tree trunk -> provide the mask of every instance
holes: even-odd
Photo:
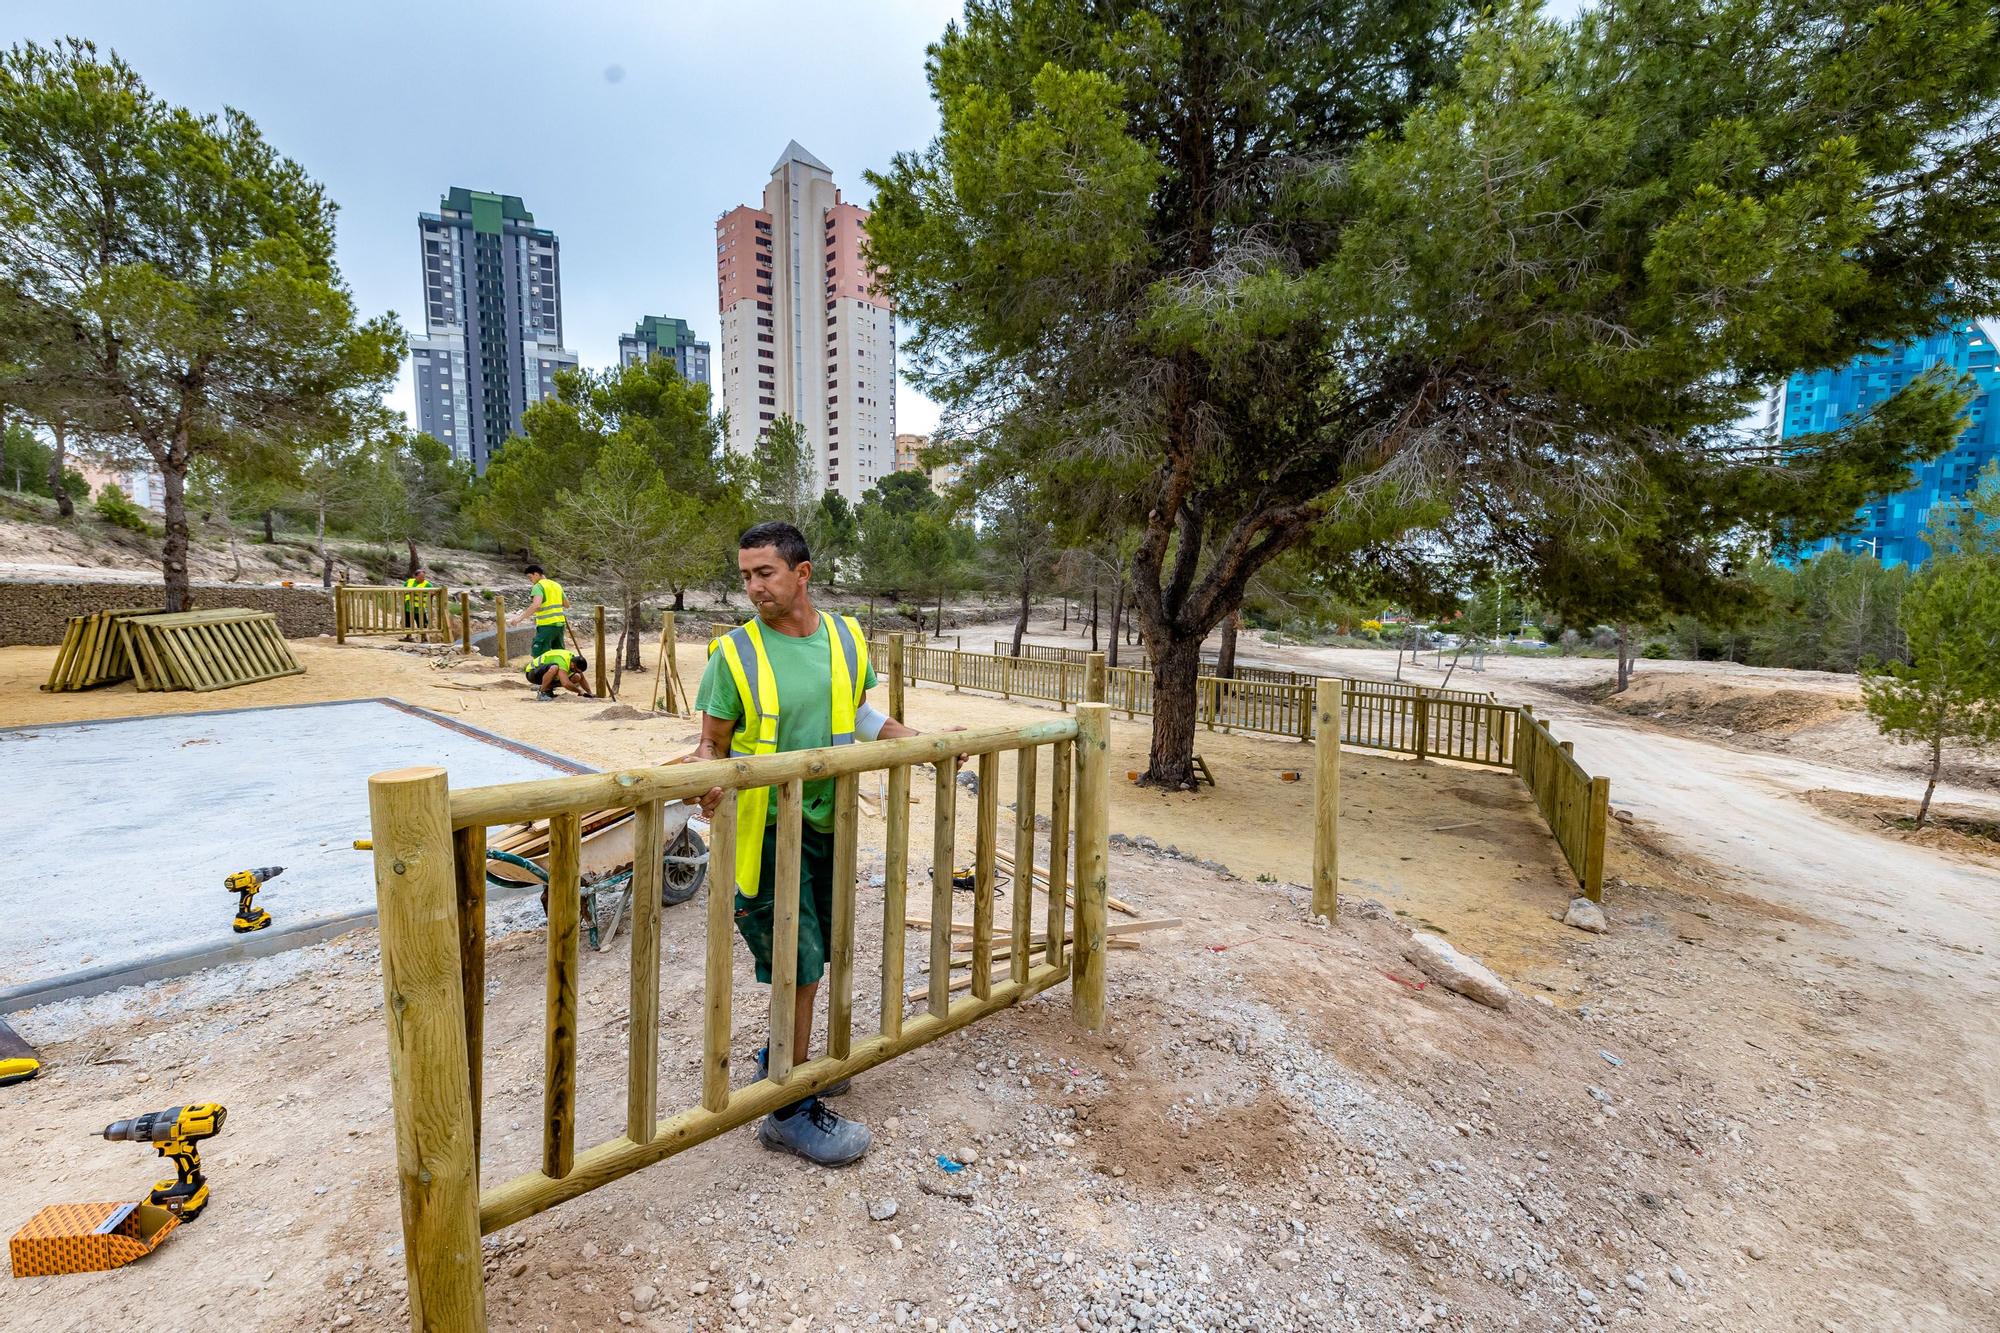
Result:
[[[406,578],[410,578],[416,575],[420,563],[416,546],[413,539],[406,538],[406,544],[408,552],[408,564],[406,572]]]
[[[1915,827],[1920,832],[1927,822],[1928,813],[1941,770],[1943,742],[1943,734],[1941,728],[1932,740],[1932,754],[1927,783],[1920,805]]]
[[[1223,619],[1216,675],[1226,678],[1235,678],[1237,639],[1240,626],[1241,612],[1237,609]]]
[[[54,440],[54,446],[48,478],[52,493],[57,503],[60,517],[66,519],[73,518],[75,513],[74,502],[67,489],[64,479],[66,463],[66,424],[58,413],[49,423]]]
[[[1124,580],[1122,576],[1114,586],[1110,611],[1111,632],[1109,636],[1107,666],[1116,668],[1123,634],[1123,618],[1125,610],[1123,604]]]
[[[636,672],[642,669],[640,657],[640,603],[635,599],[628,601],[623,611],[621,636],[623,640],[624,666]]]
[[[316,507],[316,539],[318,552],[321,558],[323,587],[330,588],[334,587],[333,568],[333,560],[326,543],[326,503],[322,496]]]
[[[1062,631],[1067,633],[1069,626],[1070,601],[1066,594],[1062,597],[1063,612]]]
[[[1628,624],[1620,623],[1616,628],[1617,668],[1617,677],[1613,693],[1622,693],[1629,687],[1632,670],[1631,637]]]
[[[1022,570],[1019,609],[1012,642],[1012,656],[1019,657],[1024,634],[1027,627],[1030,610],[1030,570],[1024,566]]]
[[[1090,651],[1094,653],[1100,651],[1099,636],[1099,588],[1097,583],[1093,580],[1090,620],[1090,636],[1091,642]]]
[[[682,587],[675,587],[674,594],[673,610],[680,612],[685,611],[685,597],[686,589]]]
[[[264,535],[263,539],[266,544],[271,544],[275,543],[274,524],[274,509],[267,508],[263,513],[262,518]]]
[[[934,629],[934,636],[942,638],[943,628],[943,591],[941,587],[937,595]]]
[[[1192,760],[1197,714],[1197,680],[1200,673],[1201,635],[1171,637],[1150,626],[1146,635],[1153,673],[1153,723],[1148,767],[1139,784],[1173,790],[1190,788],[1194,780]]]
[[[190,607],[189,550],[188,519],[185,500],[185,461],[175,461],[186,456],[176,448],[161,468],[165,531],[162,558],[167,612],[184,612]]]

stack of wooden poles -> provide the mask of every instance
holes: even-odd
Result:
[[[41,688],[49,692],[77,691],[128,679],[132,673],[120,621],[128,618],[153,614],[158,608],[135,608],[111,609],[69,618],[64,638],[48,680]]]

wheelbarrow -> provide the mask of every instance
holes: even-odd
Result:
[[[582,917],[593,950],[608,949],[631,902],[636,814],[629,808],[595,812],[583,816],[579,863]],[[662,808],[661,902],[667,907],[688,901],[700,890],[708,871],[708,850],[702,835],[706,828],[693,803],[671,802]],[[495,830],[489,839],[485,878],[496,887],[541,885],[544,911],[547,905],[548,822],[538,821]]]

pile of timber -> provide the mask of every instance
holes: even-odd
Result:
[[[205,692],[303,673],[281,636],[275,614],[238,608],[130,616],[119,623],[131,674],[141,691],[189,690]]]
[[[120,620],[157,613],[156,607],[105,610],[69,618],[62,643],[48,680],[41,688],[49,692],[79,691],[128,679],[132,674]]]
[[[1107,949],[1138,949],[1142,944],[1135,936],[1152,931],[1178,929],[1184,924],[1181,918],[1141,918],[1137,908],[1119,898],[1107,897],[1106,908],[1132,919],[1107,923],[1105,945]],[[991,959],[995,966],[993,981],[1005,981],[1011,969],[1013,943],[1007,920],[995,920]],[[955,940],[948,964],[954,974],[947,988],[953,993],[971,987],[973,958],[969,942],[962,949]],[[1048,869],[1042,865],[1032,866],[1026,892],[1049,893]],[[1007,852],[995,849],[996,869],[1008,880],[1018,881],[1015,862]],[[1030,934],[1029,952],[1036,955],[1047,948],[1048,933],[1040,926]],[[952,936],[970,938],[976,930],[973,922],[953,920],[948,927]],[[928,918],[906,914],[905,928],[930,932],[934,923]],[[929,993],[928,984],[909,989],[904,998],[911,1001],[923,1000]],[[1038,923],[1047,921],[1046,900],[1037,903],[1031,917]],[[1074,943],[1073,929],[1064,932],[1062,941],[1066,949]],[[1075,903],[1074,892],[1066,889],[1065,902],[1073,910]]]
[[[549,848],[549,821],[541,820],[510,825],[489,835],[488,851],[504,851],[528,860],[539,860],[547,855]],[[587,841],[596,834],[632,816],[632,809],[619,808],[588,813],[580,818],[580,841]]]

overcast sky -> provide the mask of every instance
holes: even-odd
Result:
[[[868,202],[863,170],[886,168],[893,153],[927,143],[938,123],[923,76],[924,50],[959,8],[948,0],[874,0],[854,5],[618,0],[558,4],[497,0],[422,3],[357,0],[318,6],[283,0],[16,0],[6,41],[80,35],[118,52],[165,98],[203,112],[233,105],[251,116],[278,149],[299,161],[338,201],[339,262],[364,314],[396,311],[406,331],[422,332],[417,217],[453,185],[516,195],[561,241],[564,338],[589,367],[614,363],[617,337],[645,314],[685,317],[712,344],[718,327],[713,228],[716,215],[739,203],[757,203],[772,166],[793,137],[829,165],[846,198]],[[903,430],[929,432],[937,408],[903,384],[896,417]],[[415,418],[407,363],[389,401]]]

